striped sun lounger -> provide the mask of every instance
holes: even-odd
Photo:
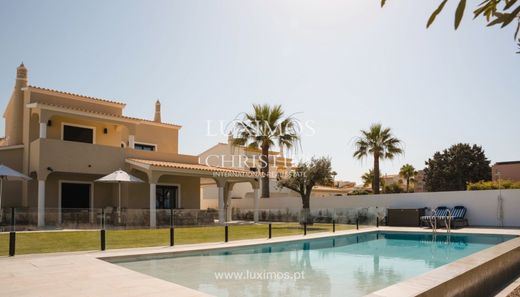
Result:
[[[448,208],[445,206],[440,206],[433,210],[433,211],[431,215],[427,216],[423,216],[420,218],[422,223],[423,223],[423,226],[430,226],[431,228],[430,222],[431,224],[432,220],[436,220],[438,224],[444,221],[444,220],[439,221],[439,217],[444,217],[448,216]]]

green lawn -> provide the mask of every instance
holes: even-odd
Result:
[[[16,254],[46,253],[51,252],[80,251],[98,250],[100,246],[100,231],[50,231],[48,232],[16,232]],[[161,246],[169,246],[169,229],[139,229],[135,230],[107,230],[106,235],[106,241],[107,249]],[[210,226],[208,227],[179,227],[175,229],[175,244],[188,244],[210,242],[224,242],[224,226]],[[268,238],[268,224],[255,224],[253,225],[229,225],[229,241],[245,239]],[[303,228],[297,223],[272,223],[272,236],[276,237],[303,234]],[[332,232],[332,224],[315,224],[307,228],[307,233],[324,232]],[[0,233],[0,256],[8,255],[9,233]],[[355,225],[336,224],[336,231],[354,229]]]

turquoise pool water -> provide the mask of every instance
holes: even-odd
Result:
[[[168,258],[114,263],[136,271],[217,296],[361,296],[420,274],[513,238],[515,236],[487,235],[437,235],[435,239],[428,233],[369,232],[363,234],[257,246],[199,253]]]

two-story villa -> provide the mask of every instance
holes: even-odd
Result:
[[[260,149],[251,148],[244,146],[238,146],[233,144],[234,139],[232,135],[228,135],[227,143],[218,143],[199,154],[199,162],[204,165],[257,172],[260,172],[261,165],[260,161],[261,153]],[[277,151],[269,151],[270,181],[270,189],[271,197],[286,197],[292,193],[290,190],[277,187],[277,176],[285,176],[291,172],[292,168],[292,159],[284,157],[282,153]],[[218,206],[218,185],[212,180],[203,180],[202,185],[202,208],[207,207],[212,208]],[[254,198],[256,194],[251,184],[243,183],[233,187],[229,194],[232,199]],[[227,206],[234,206],[230,204]]]
[[[166,123],[161,120],[160,102],[156,102],[154,120],[148,120],[124,116],[125,103],[32,86],[28,84],[28,71],[22,63],[17,69],[16,84],[4,114],[5,122],[5,138],[0,140],[0,162],[31,177],[30,182],[9,182],[4,188],[3,207],[23,207],[37,209],[37,222],[40,227],[47,223],[60,223],[63,209],[89,209],[115,207],[118,202],[117,185],[96,183],[95,180],[118,169],[123,169],[140,178],[147,183],[123,185],[122,194],[122,207],[128,209],[150,209],[150,226],[156,226],[156,209],[180,208],[199,209],[201,204],[200,190],[201,178],[214,180],[219,188],[219,207],[224,208],[227,194],[234,184],[244,182],[250,183],[257,194],[258,184],[257,179],[241,170],[215,167],[199,164],[198,156],[178,154],[179,125]]]

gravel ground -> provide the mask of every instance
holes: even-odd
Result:
[[[520,297],[520,286],[518,287],[512,292],[507,296],[509,297]]]

